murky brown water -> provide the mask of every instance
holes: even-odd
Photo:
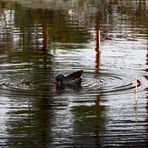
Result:
[[[30,0],[16,2],[4,1],[0,0],[0,5],[0,147],[85,147],[143,147],[148,147],[148,98],[147,94],[148,88],[147,81],[148,77],[147,70],[148,55],[147,51],[148,47],[148,5],[147,1],[141,1],[109,0],[103,1],[99,0],[71,1],[60,2],[50,1],[43,2]],[[68,74],[74,71],[84,69],[82,86],[81,90],[66,89],[62,92],[56,91],[54,79],[57,74],[61,73]],[[135,87],[138,84],[137,93]]]

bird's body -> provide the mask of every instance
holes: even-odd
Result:
[[[59,89],[64,89],[66,87],[77,88],[75,89],[80,88],[81,84],[82,81],[81,76],[83,72],[83,70],[79,70],[81,71],[77,71],[73,73],[66,76],[65,76],[61,74],[57,75],[56,79],[55,77],[56,83],[56,88]]]

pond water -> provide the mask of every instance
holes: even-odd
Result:
[[[148,76],[147,72],[148,56],[148,5],[147,1],[106,0],[106,1],[99,0],[71,1],[28,1],[1,1],[0,2],[0,147],[84,147],[144,147],[148,147],[148,87],[147,82]],[[62,73],[66,75],[78,70],[83,70],[82,83],[82,89],[78,90],[67,88],[63,91],[57,91],[55,85],[55,78],[57,74]]]

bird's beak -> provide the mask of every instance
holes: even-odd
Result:
[[[61,87],[61,81],[57,81],[55,82],[56,86],[57,87]]]

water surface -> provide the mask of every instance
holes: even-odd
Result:
[[[0,114],[0,147],[15,147],[102,147],[147,147],[148,143],[148,112],[147,89],[147,48],[148,36],[147,13],[148,5],[146,1],[134,1],[130,2],[124,1],[93,1],[89,0],[84,2],[72,1],[60,3],[55,3],[50,1],[32,3],[22,1],[16,2],[0,1]],[[84,70],[82,86],[81,90],[75,90],[67,88],[63,91],[57,91],[55,87],[55,76],[60,73],[67,75],[70,73],[82,69]]]

